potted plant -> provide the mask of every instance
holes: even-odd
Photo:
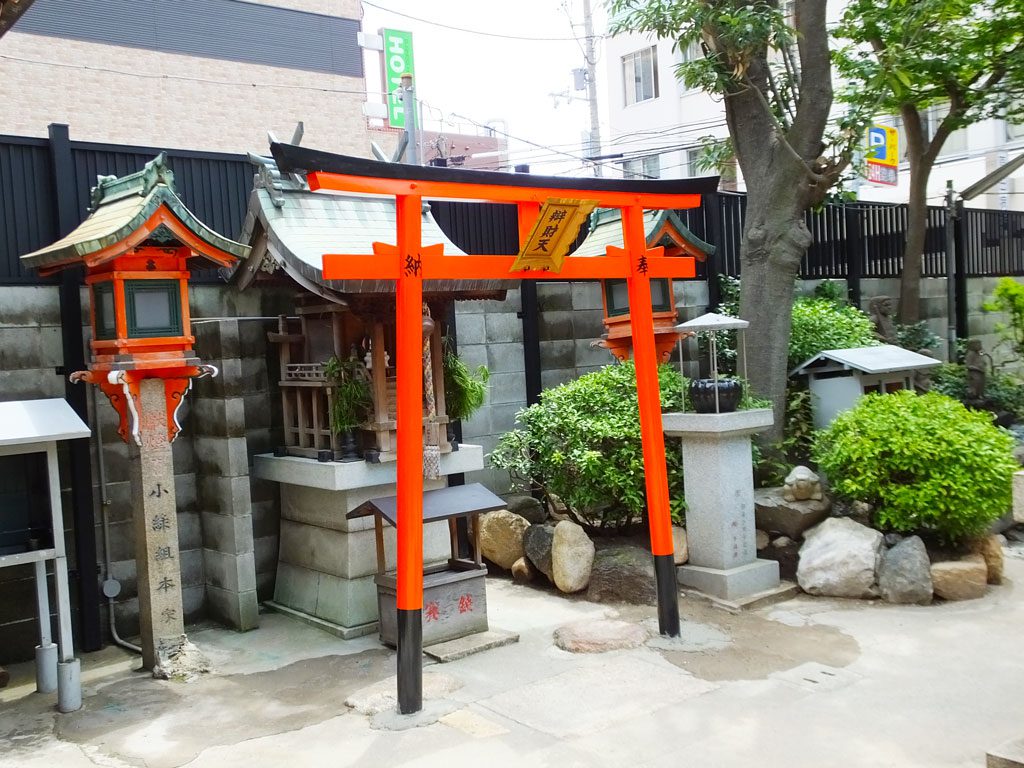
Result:
[[[373,407],[373,403],[368,374],[362,362],[354,357],[342,360],[335,356],[326,361],[323,366],[325,378],[333,390],[332,406],[330,415],[332,431],[343,436],[341,460],[346,461],[360,460],[352,431],[365,421]]]
[[[457,420],[461,421],[469,418],[484,404],[489,376],[488,368],[480,364],[474,373],[453,350],[447,336],[444,341],[443,364],[446,409],[449,420],[448,425],[448,438],[453,450],[457,450],[458,446],[453,433],[452,423]]]

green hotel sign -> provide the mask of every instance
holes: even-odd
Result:
[[[381,33],[384,46],[384,75],[385,85],[388,95],[388,118],[390,126],[396,128],[406,128],[405,106],[400,96],[401,79],[403,74],[414,74],[414,64],[411,32],[388,29],[382,29]]]

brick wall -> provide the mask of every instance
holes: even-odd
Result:
[[[364,79],[252,64],[178,55],[20,33],[15,30],[3,36],[3,76],[0,81],[0,134],[45,137],[48,123],[69,123],[76,140],[229,152],[266,151],[268,129],[282,140],[289,140],[297,121],[305,121],[305,145],[360,156],[370,156],[366,122],[361,109],[365,96]],[[292,6],[343,7],[359,6],[357,2],[296,1]]]

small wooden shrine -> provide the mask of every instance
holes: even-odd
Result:
[[[395,567],[394,527],[375,530],[368,518],[345,516],[368,498],[396,493],[396,281],[392,279],[325,279],[322,270],[324,252],[373,253],[394,239],[395,200],[354,195],[328,195],[311,191],[303,174],[280,174],[273,159],[251,155],[257,173],[241,238],[253,249],[231,278],[243,290],[256,281],[295,286],[293,310],[268,329],[268,340],[277,347],[283,441],[274,454],[254,457],[254,475],[279,483],[281,498],[280,544],[273,607],[308,619],[345,638],[376,631],[379,617],[376,577]],[[508,280],[425,280],[421,316],[423,467],[426,490],[444,489],[449,475],[483,468],[482,447],[464,444],[455,452],[449,439],[443,368],[446,332],[454,300],[504,298]],[[450,557],[448,524],[442,518],[426,525],[423,552],[428,567],[444,565]],[[441,230],[425,204],[417,221],[427,241],[444,243],[446,253],[462,253]],[[345,405],[362,392],[363,409],[347,408],[347,419],[334,419],[340,400]],[[485,602],[477,602],[485,619]]]
[[[714,247],[693,235],[674,210],[645,210],[643,220],[646,243],[649,248],[660,246],[667,257],[687,256],[703,262],[716,251]],[[632,358],[632,337],[628,291],[625,277],[602,280],[602,297],[606,332],[600,343],[620,362]],[[667,362],[680,335],[674,328],[678,322],[673,279],[666,277],[651,279],[652,306],[655,328],[655,346],[659,362]],[[608,246],[622,247],[622,218],[620,209],[599,209],[591,215],[589,235],[573,253],[578,256],[603,256]]]
[[[284,441],[280,454],[328,461],[366,459],[372,462],[393,462],[396,456],[394,280],[325,280],[321,271],[322,254],[329,250],[356,253],[373,250],[393,238],[394,202],[365,197],[313,194],[302,176],[279,174],[271,160],[262,158],[243,236],[254,248],[234,277],[243,289],[255,279],[265,280],[281,272],[303,289],[295,297],[295,317],[283,317],[267,338],[278,346]],[[444,341],[450,309],[454,300],[503,299],[508,283],[494,280],[432,280],[424,285],[424,421],[426,445],[439,455],[450,452],[443,372]],[[339,388],[330,375],[332,358],[368,384],[372,404],[351,437],[332,428],[331,418]],[[426,205],[420,222],[424,236],[445,244],[445,253],[461,253],[436,224]]]

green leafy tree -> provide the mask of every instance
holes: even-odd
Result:
[[[823,202],[849,160],[849,152],[842,149],[829,154],[828,146],[847,147],[853,136],[843,125],[834,136],[825,137],[833,98],[826,3],[821,0],[794,0],[792,15],[785,14],[778,0],[611,0],[612,32],[647,32],[673,41],[677,49],[686,50],[693,42],[701,45],[705,56],[678,65],[677,74],[684,82],[723,99],[731,146],[747,186],[747,205],[741,244],[743,274],[740,315],[751,322],[746,350],[750,383],[758,394],[772,400],[776,416],[768,441],[777,441],[781,435],[785,402],[787,351],[794,283],[801,259],[813,239],[803,218],[806,210]]]
[[[896,114],[901,118],[910,172],[909,208],[900,297],[900,319],[909,325],[919,320],[921,264],[926,232],[928,180],[938,156],[952,132],[988,117],[1020,118],[1024,112],[1024,0],[851,0],[835,35],[847,43],[835,53],[836,66],[847,84],[840,92],[840,99],[862,117]]]

